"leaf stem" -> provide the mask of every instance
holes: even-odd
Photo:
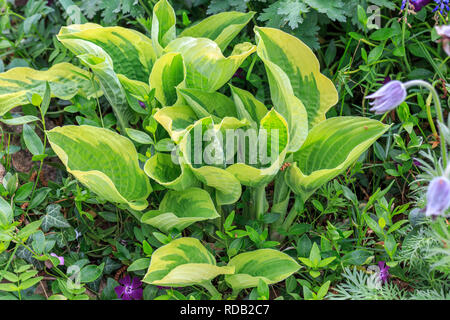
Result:
[[[222,296],[220,292],[214,287],[210,281],[207,281],[200,284],[200,285],[206,289],[211,295],[213,300],[221,300],[222,298]]]
[[[297,209],[299,207],[299,203],[304,201],[302,199],[302,198],[298,196],[295,197],[295,202],[293,206],[288,215],[283,223],[282,228],[283,230],[287,232],[295,220],[299,213]]]
[[[255,195],[254,200],[255,198],[255,210],[256,218],[257,220],[261,220],[265,212],[266,193],[265,192],[266,184],[259,186],[254,189]]]

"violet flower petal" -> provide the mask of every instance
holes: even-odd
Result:
[[[423,7],[429,4],[431,0],[411,0],[410,3],[414,6],[414,10],[415,12],[419,12]]]
[[[407,95],[406,89],[404,85],[401,81],[394,80],[389,82],[382,87],[377,91],[371,95],[367,96],[366,99],[374,99],[371,104],[373,107],[369,110],[378,114],[382,114],[386,112],[390,111],[396,108],[406,99]]]
[[[450,206],[450,180],[445,177],[437,177],[432,180],[428,188],[427,197],[426,216],[435,216],[442,215]]]
[[[130,294],[126,292],[125,291],[122,297],[122,300],[132,300],[132,298]]]
[[[114,290],[116,293],[118,298],[121,298],[124,293],[125,289],[125,287],[123,286],[118,286],[114,288]]]
[[[125,286],[127,286],[131,285],[131,277],[128,275],[126,275],[126,276],[119,280],[119,283]]]
[[[143,296],[143,289],[141,288],[137,288],[139,289],[135,289],[131,292],[130,297],[134,300],[142,300]]]
[[[51,256],[56,257],[59,261],[59,265],[64,265],[65,263],[64,257],[56,255],[55,253],[50,253]]]
[[[134,279],[133,277],[132,283],[131,285],[132,289],[136,289],[140,287],[142,284],[142,283],[136,276]]]
[[[435,28],[438,35],[442,37],[449,38],[450,38],[450,25],[445,25],[441,26],[436,26]]]

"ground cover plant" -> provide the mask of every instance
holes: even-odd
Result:
[[[450,166],[447,159],[450,131],[447,65],[450,54],[449,6],[447,1],[327,1],[293,0],[265,1],[130,1],[0,1],[0,115],[2,144],[0,174],[0,299],[201,300],[205,299],[260,300],[385,299],[449,299],[449,248]]]

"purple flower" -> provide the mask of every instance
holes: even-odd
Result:
[[[435,217],[444,213],[450,206],[450,181],[445,177],[437,177],[432,180],[428,188],[427,197],[426,216],[430,216]]]
[[[434,0],[434,1],[437,5],[433,10],[433,12],[439,11],[441,14],[446,15],[447,15],[450,10],[449,2],[450,0]]]
[[[146,108],[146,104],[143,102],[139,100],[138,101],[140,106],[145,109]]]
[[[381,281],[383,284],[387,281],[390,276],[389,271],[388,271],[390,267],[385,264],[385,261],[379,261],[378,264],[379,269],[380,269],[379,273],[379,277]]]
[[[64,257],[56,255],[55,253],[50,253],[51,256],[56,257],[59,261],[59,265],[64,265],[65,261],[64,262]]]
[[[236,77],[241,79],[245,79],[244,72],[245,71],[241,68],[238,68],[238,69],[233,76],[233,78]]]
[[[413,8],[415,12],[417,12],[419,11],[425,6],[431,2],[431,0],[410,0],[410,4]],[[401,10],[404,10],[406,6],[407,2],[407,0],[403,0],[402,3]]]
[[[373,94],[366,97],[366,99],[373,99],[373,101],[369,104],[373,107],[369,110],[378,114],[382,114],[386,112],[390,111],[394,109],[398,106],[406,99],[407,95],[406,89],[403,83],[399,81],[395,80],[389,82],[386,84]]]
[[[442,42],[444,51],[450,56],[450,26],[448,25],[446,26],[438,26],[436,27],[436,31],[441,37],[440,43],[441,42]]]
[[[431,0],[412,0],[411,2],[414,7],[414,9],[416,12],[420,11],[423,7],[430,3]]]
[[[120,285],[114,288],[115,291],[118,297],[119,298],[123,300],[142,300],[143,293],[143,289],[140,287],[142,286],[142,282],[137,278],[136,277],[131,280],[131,277],[128,275],[118,281],[122,285]]]
[[[392,81],[391,77],[389,76],[385,77],[384,79],[381,83],[382,85],[383,83],[383,85],[388,83]]]

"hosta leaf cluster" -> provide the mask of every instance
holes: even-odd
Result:
[[[82,68],[68,63],[58,64],[45,71],[38,71],[27,68],[16,68],[0,75],[0,114],[5,114],[14,107],[32,102],[34,96],[49,96],[65,100],[81,97],[87,101],[103,95],[113,112],[117,125],[116,130],[88,125],[71,125],[55,128],[46,132],[49,143],[69,173],[103,200],[117,204],[129,210],[143,222],[169,235],[172,231],[181,232],[195,224],[226,218],[221,206],[232,206],[240,199],[244,191],[256,192],[258,199],[248,206],[255,207],[253,220],[263,220],[268,208],[265,198],[265,187],[274,180],[287,192],[283,195],[275,194],[274,199],[282,198],[284,205],[274,202],[272,207],[285,229],[294,221],[289,215],[284,222],[291,191],[304,202],[320,187],[344,171],[362,155],[389,127],[377,121],[360,117],[338,117],[326,119],[327,112],[339,99],[334,83],[321,73],[317,58],[305,43],[279,29],[255,26],[255,43],[245,42],[229,47],[237,35],[253,18],[254,13],[228,12],[220,13],[186,29],[177,36],[175,11],[167,0],[161,0],[153,8],[151,37],[131,29],[116,26],[106,27],[94,23],[75,24],[61,28],[57,38],[77,59]],[[225,265],[218,265],[215,258],[197,239],[186,237],[170,241],[153,253],[145,282],[163,286],[185,286],[199,284],[209,289],[211,280],[222,274],[235,294],[244,289],[282,281],[298,270],[300,266],[290,256],[274,249],[261,249],[236,255]],[[265,105],[250,92],[229,83],[239,68],[251,55],[266,70],[272,105]],[[308,6],[336,20],[345,19],[340,3],[307,0],[298,9]],[[148,198],[155,186],[160,190],[166,189],[161,202],[148,209]],[[229,142],[239,141],[239,133],[256,132],[245,144],[228,148]],[[280,170],[286,162],[292,165],[286,170]],[[264,149],[265,153],[259,153],[255,146]],[[262,145],[256,137],[265,137]],[[274,224],[272,231],[279,231]]]

